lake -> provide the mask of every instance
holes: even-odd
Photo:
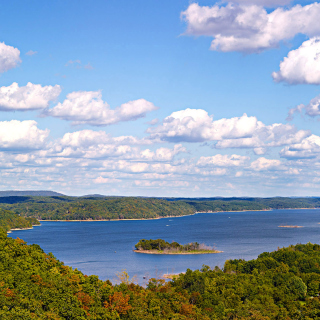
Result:
[[[42,222],[41,226],[28,230],[13,231],[9,236],[15,238],[19,237],[29,244],[38,243],[46,253],[52,252],[56,258],[88,275],[95,274],[103,280],[109,279],[115,281],[117,272],[126,269],[130,276],[136,276],[139,283],[143,285],[143,277],[159,277],[168,272],[173,273],[185,272],[188,267],[193,270],[202,268],[202,264],[222,267],[227,259],[255,259],[261,252],[277,250],[277,248],[299,243],[320,243],[320,209],[301,209],[297,210],[282,210],[214,213],[201,213],[190,216],[152,220],[75,222]],[[193,255],[154,255],[137,253],[133,253],[134,245],[141,239],[156,239],[161,238],[169,242],[176,241],[182,244],[193,242],[203,243],[225,252],[217,254]],[[281,228],[277,226],[286,224],[304,226],[303,228]]]

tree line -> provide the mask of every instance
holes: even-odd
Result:
[[[123,219],[147,219],[172,216],[180,216],[192,214],[196,212],[217,212],[261,210],[297,208],[320,208],[320,198],[286,198],[282,197],[268,198],[154,198],[132,197],[89,197],[85,198],[79,197],[55,196],[10,196],[8,197],[0,197],[0,208],[12,211],[24,217],[31,217],[43,220],[100,220]]]

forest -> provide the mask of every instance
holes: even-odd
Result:
[[[157,198],[135,197],[93,197],[45,196],[6,196],[0,198],[0,208],[12,211],[24,217],[30,217],[42,220],[100,220],[123,219],[149,219],[172,216],[179,216],[188,215],[198,212],[218,212],[239,211],[262,210],[297,208],[320,208],[320,198],[286,198],[282,197],[266,198]]]
[[[20,216],[19,215],[7,210],[4,210],[0,208],[0,231],[8,232],[12,229],[20,228],[21,229],[30,228],[34,225],[40,225],[40,223],[37,219],[28,217],[24,217]]]
[[[8,238],[5,232],[0,231],[0,319],[69,319],[185,319],[205,319],[266,319],[320,319],[320,301],[319,297],[320,271],[320,246],[315,244],[300,244],[268,253],[262,253],[257,259],[248,261],[240,260],[227,260],[223,268],[203,266],[201,270],[189,270],[170,281],[151,278],[145,286],[134,284],[125,270],[120,274],[118,284],[112,284],[109,280],[103,281],[93,275],[87,276],[76,269],[66,266],[50,253],[46,253],[37,245],[27,245],[23,240]]]
[[[108,280],[103,281],[94,275],[87,276],[78,270],[64,265],[50,253],[45,253],[37,244],[29,245],[19,238],[14,239],[7,236],[6,231],[11,228],[29,227],[37,221],[23,218],[12,212],[0,209],[0,319],[20,319],[69,319],[182,319],[186,320],[197,319],[253,319],[257,320],[277,319],[281,320],[294,319],[320,319],[320,245],[311,243],[279,248],[275,251],[261,253],[257,259],[246,261],[241,259],[227,260],[223,268],[203,266],[201,270],[187,270],[185,274],[181,274],[169,282],[159,278],[149,279],[144,286],[136,284],[125,271],[119,272],[118,283],[112,283]],[[137,246],[157,246],[165,249],[167,242],[158,240],[142,240]],[[174,243],[169,245],[176,246],[180,244]]]

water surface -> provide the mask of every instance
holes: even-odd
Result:
[[[131,276],[136,275],[140,283],[144,282],[143,277],[160,276],[165,273],[175,273],[184,272],[188,268],[193,269],[200,269],[203,264],[222,267],[227,259],[254,259],[262,252],[275,250],[279,247],[300,243],[320,243],[320,209],[309,210],[302,209],[300,210],[282,210],[214,213],[202,213],[190,216],[152,220],[84,222],[42,222],[41,226],[29,230],[13,231],[9,236],[23,239],[29,244],[38,243],[45,252],[52,252],[58,259],[88,275],[94,274],[99,276],[102,280],[109,279],[114,281],[117,272],[126,269]],[[156,239],[161,238],[169,242],[176,241],[183,244],[195,241],[216,247],[216,249],[225,252],[217,254],[195,255],[156,255],[133,253],[134,245],[141,239]],[[278,226],[283,224],[304,226],[304,228],[279,228]]]

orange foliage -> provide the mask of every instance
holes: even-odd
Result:
[[[38,285],[42,285],[44,284],[43,280],[40,275],[31,275],[31,280]]]
[[[109,309],[117,311],[120,314],[127,314],[127,312],[133,307],[128,304],[129,299],[130,299],[129,295],[125,295],[125,297],[122,292],[115,292],[114,294],[109,296],[109,302],[105,301],[104,303],[104,307]]]
[[[13,298],[15,295],[15,294],[12,290],[7,288],[6,290],[5,297],[9,298]]]
[[[15,238],[16,243],[25,245],[27,243],[25,241],[17,237],[16,240]]]
[[[181,305],[180,312],[183,315],[192,315],[193,313],[193,306],[189,304],[182,303]]]
[[[69,282],[72,284],[78,284],[80,281],[80,279],[78,275],[74,274],[72,274],[69,278]]]
[[[82,305],[81,308],[87,311],[90,307],[90,305],[92,305],[94,301],[92,297],[84,292],[81,291],[77,293],[76,294],[77,299],[81,302]]]

